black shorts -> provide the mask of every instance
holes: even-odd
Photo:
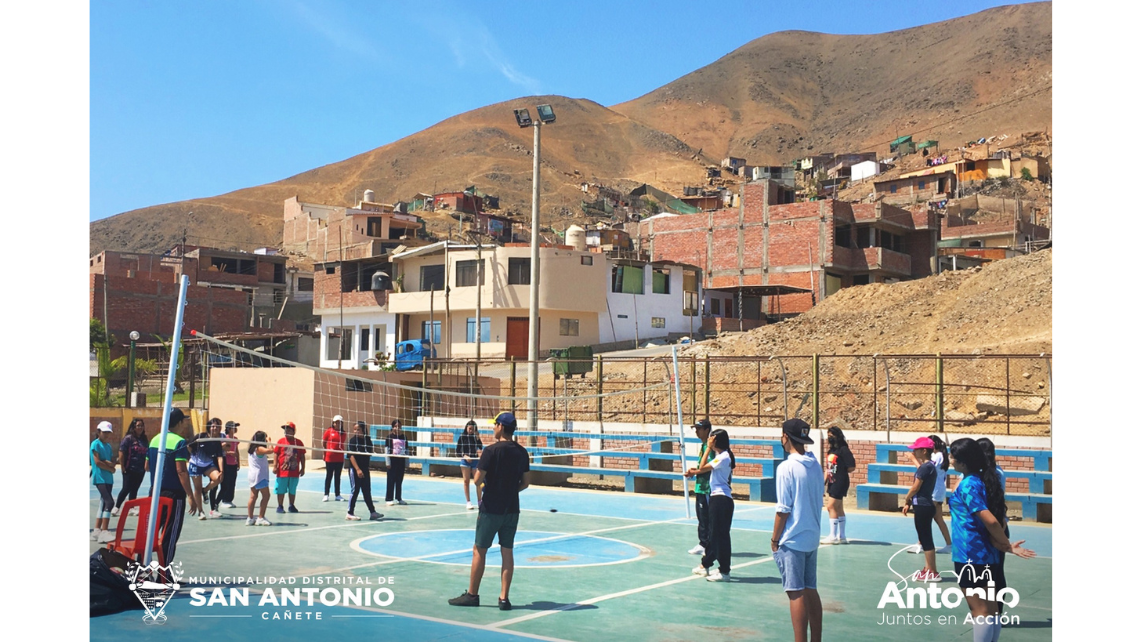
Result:
[[[997,592],[1007,586],[1004,569],[1003,559],[997,564],[986,565],[972,562],[969,569],[967,563],[954,562],[954,568],[958,578],[959,585],[962,589],[977,588],[987,590],[989,579],[995,583],[993,588]]]
[[[827,485],[827,495],[834,499],[844,499],[849,491],[849,480],[847,476],[843,479],[835,479]]]

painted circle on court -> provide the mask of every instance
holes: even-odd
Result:
[[[516,568],[540,568],[596,566],[632,562],[649,556],[652,552],[644,547],[620,540],[590,535],[521,530],[516,533],[514,544],[514,562]],[[352,542],[351,547],[363,553],[384,557],[450,565],[470,566],[474,536],[474,529],[447,529],[398,532],[368,536]],[[500,549],[497,542],[488,550],[486,564],[490,566],[499,566],[501,562]]]

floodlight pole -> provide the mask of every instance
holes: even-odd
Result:
[[[540,134],[541,120],[537,118],[532,125],[534,132],[533,171],[531,233],[531,245],[529,306],[528,397],[528,430],[533,431],[537,430],[538,416],[538,401],[539,321],[538,313],[539,291],[539,204]]]

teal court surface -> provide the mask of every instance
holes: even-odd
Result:
[[[628,493],[532,487],[521,493],[522,512],[515,544],[516,569],[510,595],[513,611],[498,610],[499,547],[490,549],[478,608],[452,607],[446,601],[467,589],[476,512],[466,510],[460,481],[409,475],[403,484],[405,506],[384,506],[384,473],[375,473],[372,482],[381,522],[345,522],[346,503],[320,501],[324,474],[315,470],[301,479],[296,514],[277,514],[274,496],[266,513],[272,527],[245,526],[245,474],[240,472],[238,506],[219,519],[186,522],[176,553],[183,572],[181,591],[167,604],[164,624],[144,624],[142,609],[90,619],[91,640],[120,642],[136,635],[161,635],[163,640],[280,639],[512,640],[517,639],[600,640],[791,639],[790,608],[769,548],[774,505],[737,500],[733,521],[731,582],[713,583],[691,573],[700,558],[686,552],[697,543],[695,519],[688,519],[682,498]],[[916,540],[911,516],[848,510],[848,545],[820,547],[817,585],[823,601],[825,640],[972,640],[966,606],[935,609],[915,601],[911,608],[877,607],[888,584],[924,586],[900,581],[922,567],[922,556],[901,551]],[[1002,641],[1050,639],[1052,612],[1052,529],[1046,525],[1011,523],[1012,536],[1040,555],[1030,561],[1007,556],[1008,586],[1018,592],[1019,603],[1004,612],[1020,621],[1003,626]],[[956,585],[950,555],[938,555],[942,592]],[[267,592],[279,602],[281,588],[299,589],[300,605],[260,604]],[[344,605],[344,591],[352,589],[386,605]],[[316,590],[310,607],[301,588],[331,589],[326,606]],[[248,606],[230,598],[231,592],[248,592]],[[92,520],[99,500],[92,488]],[[348,478],[342,477],[342,491],[348,499]],[[828,531],[827,513],[822,515],[823,535]],[[357,515],[368,515],[359,499]]]

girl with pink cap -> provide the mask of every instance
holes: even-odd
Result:
[[[938,476],[936,466],[931,460],[932,453],[935,448],[934,442],[928,437],[920,437],[910,447],[918,466],[913,483],[905,498],[903,512],[906,516],[911,508],[913,513],[915,527],[925,558],[925,567],[913,574],[912,578],[917,581],[928,582],[937,582],[942,581],[935,565],[936,555],[932,532],[936,509],[933,500],[933,494]]]

